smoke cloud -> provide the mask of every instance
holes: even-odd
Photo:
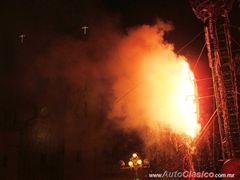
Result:
[[[88,37],[84,40],[79,40],[69,37],[55,37],[54,43],[50,43],[37,58],[31,55],[19,66],[22,76],[17,78],[19,83],[19,91],[22,92],[21,96],[25,98],[34,99],[37,104],[47,106],[51,123],[46,126],[57,127],[55,136],[46,135],[40,140],[44,144],[44,137],[49,138],[63,138],[65,150],[66,154],[70,152],[68,159],[75,159],[71,155],[78,154],[78,159],[85,158],[82,162],[95,162],[93,157],[102,157],[101,152],[115,142],[113,134],[114,129],[118,129],[137,132],[144,142],[147,150],[152,145],[157,143],[167,148],[166,140],[170,137],[165,133],[167,129],[177,134],[186,134],[186,128],[191,128],[188,123],[186,114],[182,114],[183,109],[179,109],[179,105],[178,101],[180,92],[184,91],[185,86],[181,84],[186,77],[185,71],[186,69],[185,58],[174,53],[174,46],[165,40],[165,34],[174,29],[172,24],[167,22],[159,21],[154,25],[144,25],[129,29],[125,34],[116,30],[115,23],[100,22],[95,29],[90,29]],[[42,126],[41,123],[50,123],[39,120],[35,125],[34,130]],[[61,128],[64,128],[64,137],[61,136]],[[47,133],[52,134],[54,131],[50,128]],[[167,153],[173,153],[174,151],[169,148]],[[25,47],[31,50],[35,47]],[[177,88],[182,86],[182,90]],[[100,159],[98,164],[102,164]],[[86,167],[86,170],[91,168]],[[31,135],[38,137],[38,135]]]
[[[192,125],[196,119],[191,117],[184,111],[191,111],[190,109],[186,109],[182,95],[189,95],[183,93],[188,93],[187,85],[185,84],[189,77],[188,67],[186,60],[183,56],[178,56],[174,51],[174,45],[164,40],[164,35],[173,29],[173,26],[169,23],[158,21],[154,26],[145,25],[129,30],[128,35],[122,38],[110,62],[113,75],[116,79],[113,84],[113,91],[116,98],[114,102],[110,117],[114,119],[115,118],[117,123],[125,129],[131,130],[132,129],[137,130],[146,142],[159,141],[155,138],[159,139],[159,133],[168,130],[174,133],[184,135],[199,130],[198,124]],[[145,132],[147,128],[155,137],[147,137]]]

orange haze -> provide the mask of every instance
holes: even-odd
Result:
[[[146,25],[130,30],[127,36],[123,37],[117,49],[117,53],[114,53],[111,66],[112,72],[116,80],[113,87],[114,95],[116,99],[109,117],[116,119],[117,123],[127,129],[131,129],[136,130],[144,128],[149,128],[152,132],[161,130],[168,129],[175,133],[195,137],[200,128],[197,117],[197,102],[195,98],[196,92],[194,81],[194,76],[190,69],[185,57],[176,55],[173,45],[164,40],[164,34],[168,31],[172,30],[172,26],[168,23],[159,22],[153,26]]]

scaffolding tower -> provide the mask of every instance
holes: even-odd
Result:
[[[229,159],[240,158],[240,122],[239,118],[237,88],[236,63],[233,59],[232,54],[230,33],[229,22],[228,14],[232,7],[234,0],[190,0],[191,5],[194,12],[196,16],[204,22],[205,26],[204,30],[205,32],[205,40],[207,45],[208,53],[209,65],[211,69],[214,88],[214,91],[218,116],[218,122],[220,138],[220,142],[222,150],[222,159],[225,160]]]

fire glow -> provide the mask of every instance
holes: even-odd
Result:
[[[199,128],[198,122],[197,103],[197,94],[194,76],[187,63],[188,62],[182,61],[183,66],[182,73],[181,82],[177,84],[179,84],[179,96],[176,95],[176,105],[179,106],[175,108],[179,110],[179,114],[182,114],[182,119],[186,121],[184,124],[186,127],[185,135],[186,134],[192,137],[195,137],[198,132]]]
[[[153,132],[160,131],[168,129],[177,134],[191,136],[193,139],[201,128],[198,122],[197,105],[196,97],[197,93],[194,81],[194,76],[187,62],[185,57],[175,54],[173,45],[164,41],[164,36],[165,32],[171,30],[171,26],[161,22],[154,26],[143,26],[133,30],[123,40],[120,44],[117,56],[119,58],[116,62],[114,72],[117,78],[113,88],[115,97],[121,97],[125,91],[129,93],[122,100],[115,104],[111,113],[111,117],[125,117],[123,121],[117,122],[125,128],[138,130],[146,127]],[[131,88],[131,92],[128,92]]]
[[[152,113],[153,118],[159,123],[171,128],[175,132],[184,134],[193,137],[196,135],[199,129],[198,120],[197,110],[196,91],[194,80],[194,76],[192,72],[189,67],[188,63],[181,57],[176,57],[176,61],[171,63],[166,61],[166,64],[163,66],[166,68],[163,72],[161,69],[163,64],[161,62],[160,65],[158,59],[151,61],[146,62],[145,67],[149,67],[149,72],[145,72],[141,75],[146,78],[146,82],[148,89],[146,87],[146,94],[149,94],[149,99],[145,100],[151,108],[149,110],[149,117]],[[150,69],[153,69],[152,73]],[[164,118],[165,120],[161,119]]]

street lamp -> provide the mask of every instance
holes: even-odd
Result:
[[[132,167],[135,173],[135,177],[134,178],[135,180],[139,180],[138,175],[138,168],[141,168],[142,166],[142,161],[136,153],[133,153],[131,159],[130,157],[130,162],[129,160],[128,164],[131,169]]]
[[[128,162],[128,166],[126,166],[125,162],[121,160],[120,162],[121,168],[122,169],[132,169],[134,170],[134,174],[135,174],[134,180],[139,180],[138,175],[138,169],[141,168],[149,168],[149,163],[147,159],[146,158],[143,162],[140,158],[137,154],[138,153],[133,153]]]

